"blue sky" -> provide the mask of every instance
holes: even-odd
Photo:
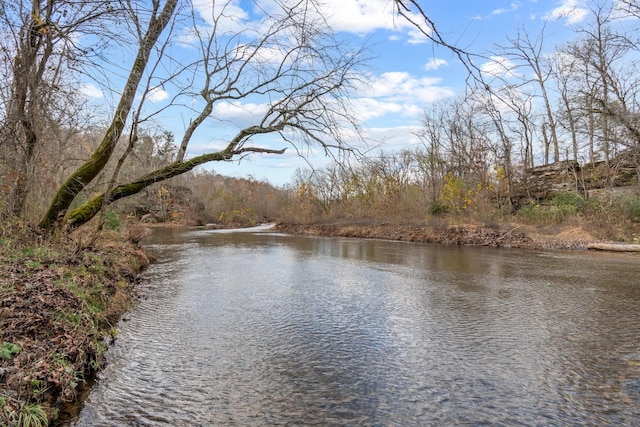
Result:
[[[451,53],[433,45],[400,17],[395,16],[391,0],[323,0],[327,18],[333,29],[356,44],[368,44],[372,58],[367,67],[369,85],[361,87],[352,99],[367,139],[372,145],[381,144],[386,149],[392,150],[419,143],[413,133],[423,113],[432,103],[456,96],[464,90],[466,71]],[[514,1],[492,0],[424,0],[419,2],[449,42],[473,52],[488,55],[496,43],[505,43],[505,35],[515,36],[519,28],[524,28],[535,37],[546,24],[545,37],[548,50],[571,38],[573,30],[587,19],[589,13],[587,0],[524,0]],[[228,176],[250,176],[279,185],[290,182],[295,169],[308,167],[307,162],[297,156],[294,150],[289,150],[282,156],[253,155],[239,162],[207,164],[206,168]],[[194,155],[224,147],[232,130],[218,126],[210,126],[195,137],[187,154]],[[215,111],[230,123],[236,119],[241,122],[252,109],[258,111],[264,107],[258,99],[239,108],[222,105]],[[173,110],[157,117],[159,123],[173,131],[179,140],[185,128],[185,115]],[[261,18],[252,12],[253,2],[231,0],[232,11],[243,25]],[[152,101],[159,105],[174,96],[170,88],[157,88]],[[331,161],[319,153],[308,151],[308,159],[314,166],[321,167]],[[194,0],[204,18],[209,13],[212,0]],[[84,88],[87,95],[100,98],[101,92],[94,86],[88,83]],[[493,66],[490,60],[479,61],[478,65],[488,69]],[[276,148],[285,146],[274,137],[269,144]]]

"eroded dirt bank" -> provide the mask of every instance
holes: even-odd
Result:
[[[493,226],[471,225],[406,225],[387,223],[347,224],[286,224],[282,223],[277,225],[275,229],[281,232],[304,235],[373,238],[413,242],[487,246],[536,249],[586,249],[588,244],[597,240],[589,233],[580,227],[569,227],[542,229],[536,229],[522,225],[500,225]]]

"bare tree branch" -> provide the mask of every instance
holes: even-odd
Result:
[[[39,226],[44,229],[51,229],[56,223],[60,221],[79,192],[100,173],[110,158],[121,135],[126,123],[136,92],[149,58],[149,54],[163,31],[170,21],[179,0],[167,0],[161,12],[157,14],[153,12],[130,73],[111,124],[101,143],[89,160],[79,167],[60,188],[54,197],[48,210],[40,222]]]
[[[260,147],[251,141],[262,135],[277,135],[281,141],[296,148],[305,144],[323,147],[326,152],[350,150],[349,144],[342,132],[345,126],[357,129],[357,124],[349,109],[346,96],[357,76],[357,70],[362,60],[359,51],[351,52],[315,16],[308,16],[307,1],[300,1],[294,8],[284,4],[281,15],[272,11],[259,30],[248,30],[230,34],[223,31],[221,21],[225,10],[213,17],[211,28],[194,27],[201,55],[186,69],[193,69],[194,75],[202,77],[202,88],[200,92],[200,108],[185,130],[175,161],[171,164],[107,191],[91,199],[69,213],[64,220],[67,226],[74,228],[88,221],[103,207],[120,199],[138,193],[148,186],[190,171],[197,166],[208,162],[241,159],[250,154],[283,154],[286,148]],[[244,127],[219,151],[203,154],[187,159],[187,149],[196,132],[204,123],[216,120],[215,107],[219,105],[234,106],[257,98],[265,102],[261,114],[253,116],[253,123]],[[196,21],[194,13],[192,23]]]

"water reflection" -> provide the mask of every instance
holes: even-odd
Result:
[[[640,309],[639,263],[637,258],[587,253],[565,253],[410,244],[397,242],[295,237],[284,235],[163,230],[148,242],[160,261],[148,271],[143,302],[120,327],[119,338],[108,354],[109,362],[81,415],[77,426],[307,425],[637,425],[640,421]]]

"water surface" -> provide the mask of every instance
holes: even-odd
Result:
[[[118,339],[108,352],[107,362],[75,426],[225,426],[318,425],[409,426],[448,425],[494,426],[535,425],[640,425],[640,259],[634,256],[583,252],[551,252],[413,244],[384,241],[171,229],[155,232],[147,246],[159,260],[147,271],[140,305],[120,323]]]

